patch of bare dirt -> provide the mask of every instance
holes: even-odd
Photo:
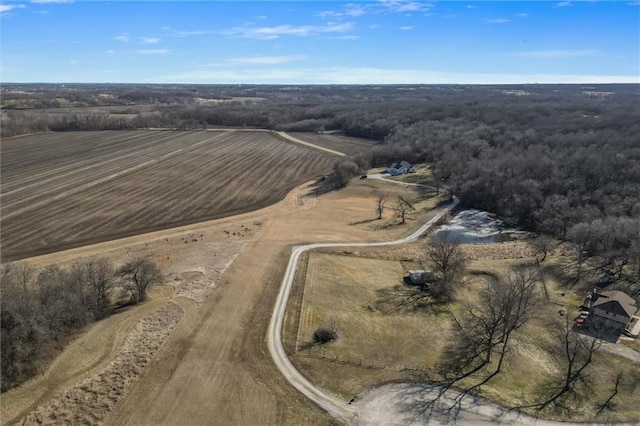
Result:
[[[19,423],[24,425],[41,424],[99,424],[115,404],[126,392],[128,386],[140,376],[183,316],[184,312],[180,306],[171,302],[139,321],[129,335],[115,357],[103,371],[69,388],[29,414]]]
[[[183,296],[202,303],[210,294],[216,286],[222,274],[232,263],[245,245],[247,240],[238,240],[218,241],[202,244],[197,251],[192,251],[190,256],[183,257],[172,265],[167,272],[168,283],[176,288],[176,296]]]

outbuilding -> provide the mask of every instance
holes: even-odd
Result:
[[[409,270],[409,283],[416,285],[423,285],[433,280],[433,272],[429,270]]]

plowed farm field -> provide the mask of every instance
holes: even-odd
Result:
[[[280,200],[294,187],[330,171],[336,157],[312,148],[289,142],[268,132],[234,131],[105,131],[38,134],[2,140],[1,150],[1,188],[0,227],[3,259],[13,260],[96,242],[232,215],[260,208]]]

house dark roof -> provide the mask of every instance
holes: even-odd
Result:
[[[637,310],[635,304],[635,300],[622,291],[605,291],[596,295],[596,298],[592,308],[595,308],[631,318]]]

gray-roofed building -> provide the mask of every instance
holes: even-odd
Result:
[[[402,161],[398,163],[392,163],[386,170],[386,172],[393,176],[405,174],[409,173],[413,173],[416,171],[414,166],[409,163],[405,161]]]
[[[616,330],[621,331],[628,327],[638,310],[634,299],[622,291],[605,291],[601,293],[594,293],[591,300],[592,304],[591,319],[594,325]]]

